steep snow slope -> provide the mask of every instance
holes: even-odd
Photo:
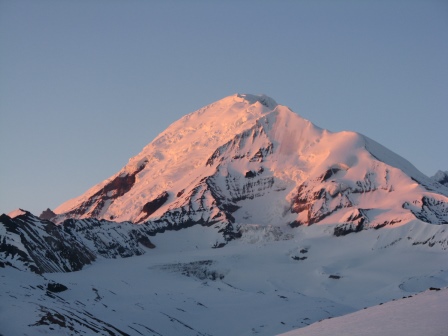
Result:
[[[437,289],[406,298],[393,302],[389,302],[381,306],[376,306],[344,316],[316,323],[310,326],[283,334],[281,336],[332,336],[336,335],[353,336],[364,335],[362,336],[395,335],[418,336],[424,335],[429,336],[446,336],[448,328],[448,322],[445,317],[448,316],[448,289]]]
[[[174,195],[181,192],[189,192],[197,186],[202,177],[212,174],[213,170],[204,164],[215,149],[246,129],[252,127],[260,116],[273,110],[277,106],[276,102],[266,96],[258,97],[247,95],[234,95],[207,106],[178,120],[143,149],[141,153],[130,159],[129,163],[118,173],[109,179],[92,188],[83,195],[62,205],[54,211],[58,214],[74,211],[80,207],[80,215],[75,211],[74,217],[94,217],[124,221],[139,221],[144,204],[166,191],[171,191],[170,198],[175,199]]]
[[[238,94],[223,99],[188,115],[173,124],[148,145],[117,174],[94,187],[81,196],[65,203],[55,210],[56,216],[53,220],[60,223],[67,218],[94,218],[138,223],[157,222],[161,225],[188,226],[198,223],[205,225],[234,223],[240,225],[252,223],[293,226],[318,223],[340,223],[339,234],[370,227],[380,227],[388,225],[402,225],[416,218],[432,224],[448,223],[448,190],[422,174],[409,162],[365,136],[352,132],[333,133],[317,127],[267,96],[243,95]]]

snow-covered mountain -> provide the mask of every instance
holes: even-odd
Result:
[[[156,222],[160,225],[187,226],[197,222],[206,225],[218,223],[290,225],[294,226],[321,223],[341,223],[340,233],[349,230],[390,225],[402,225],[416,218],[432,224],[448,223],[448,190],[419,172],[412,164],[369,138],[354,132],[333,133],[319,128],[267,96],[244,95],[236,94],[216,102],[186,116],[171,125],[116,174],[107,180],[95,186],[82,195],[61,205],[54,211],[57,215],[53,220],[59,223],[68,218],[80,219],[91,218],[139,223]]]
[[[418,293],[431,287],[448,287],[448,189],[439,178],[428,178],[407,161],[369,138],[354,132],[333,133],[319,128],[267,96],[237,94],[223,99],[188,115],[171,125],[115,175],[54,210],[47,209],[39,217],[20,209],[0,218],[0,335],[52,334],[91,335],[272,335],[303,327],[323,319],[338,316]]]

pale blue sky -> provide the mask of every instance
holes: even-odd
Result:
[[[432,175],[439,169],[448,170],[447,128],[448,118],[448,2],[443,0],[365,1],[208,1],[28,0],[0,0],[0,214],[20,207],[38,214],[47,207],[53,208],[114,174],[170,124],[186,114],[233,93],[264,93],[321,127],[334,131],[353,130],[369,136],[407,159],[425,174]]]

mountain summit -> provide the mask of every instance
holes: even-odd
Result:
[[[369,138],[354,132],[332,132],[321,129],[266,95],[235,94],[204,107],[176,121],[150,143],[115,175],[93,187],[84,194],[63,204],[56,209],[53,221],[60,222],[68,218],[78,219],[92,218],[139,223],[149,222],[180,227],[195,224],[211,225],[215,223],[244,225],[253,223],[291,226],[332,223],[340,223],[340,234],[365,228],[404,224],[416,219],[433,224],[448,223],[448,189],[419,172],[412,164]]]

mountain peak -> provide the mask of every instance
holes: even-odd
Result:
[[[446,171],[438,170],[435,175],[431,177],[434,180],[443,185],[448,187],[448,171]]]
[[[244,224],[301,225],[338,223],[345,227],[338,233],[370,227],[381,227],[387,225],[401,225],[417,218],[435,224],[448,223],[448,201],[445,188],[429,180],[407,161],[374,141],[355,132],[342,132],[334,133],[321,129],[266,95],[236,94],[224,98],[187,115],[176,121],[150,143],[121,170],[115,175],[87,191],[84,195],[67,202],[55,209],[56,221],[60,222],[67,218],[96,218],[117,221],[130,221],[136,223],[152,222],[159,226],[182,227],[195,224],[210,225]]]
[[[233,95],[238,98],[241,98],[246,101],[250,104],[260,103],[262,105],[271,109],[273,109],[278,105],[276,101],[272,98],[264,94],[257,95],[251,94],[242,94],[236,93],[238,94]]]
[[[26,211],[20,208],[19,208],[17,209],[16,209],[8,213],[7,216],[11,217],[9,218],[14,218],[19,216],[24,215],[28,213],[28,211]]]

